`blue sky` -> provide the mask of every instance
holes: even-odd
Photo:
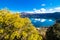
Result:
[[[24,11],[29,11],[40,10],[42,7],[43,10],[53,8],[51,9],[56,8],[58,7],[59,9],[60,5],[60,0],[0,0],[0,9],[5,8],[5,7],[13,11],[19,11],[23,12]]]

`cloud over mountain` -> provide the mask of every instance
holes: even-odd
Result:
[[[60,7],[56,7],[54,8],[47,9],[43,8],[39,9],[34,8],[33,11],[25,11],[28,13],[49,13],[60,12]]]

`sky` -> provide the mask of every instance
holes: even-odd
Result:
[[[47,13],[60,12],[60,0],[0,0],[0,9],[2,9],[6,8],[14,12],[21,12],[34,13]],[[34,19],[41,22],[45,22],[47,20],[45,19]],[[50,22],[54,21],[50,19],[49,19]]]
[[[34,13],[32,12],[40,13],[51,12],[55,12],[56,11],[60,12],[59,9],[60,11],[60,0],[0,0],[0,9],[4,8],[8,8],[9,10],[22,12],[27,12]]]

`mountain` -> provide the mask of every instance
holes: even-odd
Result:
[[[34,13],[36,14],[32,13],[23,13],[25,12],[21,13],[21,17],[25,17],[34,18],[39,18],[50,19],[60,19],[60,12],[50,13]]]

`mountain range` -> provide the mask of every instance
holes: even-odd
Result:
[[[34,18],[39,18],[50,19],[60,19],[60,12],[50,13],[26,13],[22,12],[21,15],[21,17],[25,17]]]

